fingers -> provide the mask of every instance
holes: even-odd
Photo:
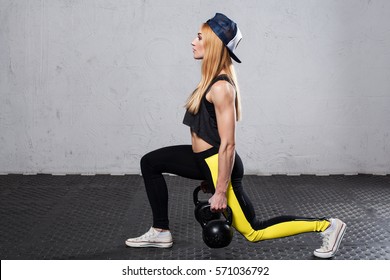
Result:
[[[222,208],[214,208],[210,207],[210,211],[212,212],[216,212],[216,213],[220,212],[224,212],[226,210],[226,206],[225,208],[220,207]]]
[[[219,199],[214,196],[212,196],[209,200],[208,202],[210,203],[210,210],[213,212],[224,212],[226,210],[227,206],[226,199]]]

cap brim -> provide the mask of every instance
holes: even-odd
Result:
[[[239,63],[241,63],[241,60],[239,59],[238,58],[235,54],[228,49],[230,55],[232,59]]]

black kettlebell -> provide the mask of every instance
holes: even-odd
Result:
[[[221,213],[216,212],[212,212],[210,209],[210,204],[206,201],[199,201],[198,196],[199,190],[200,192],[201,188],[199,185],[194,191],[193,194],[193,199],[195,206],[194,212],[196,220],[202,225],[208,222],[209,221],[221,218]]]
[[[193,197],[194,197],[195,210],[194,211],[196,220],[200,223],[203,229],[202,232],[202,236],[203,240],[208,247],[213,248],[222,248],[227,246],[231,243],[233,236],[233,230],[231,226],[232,222],[232,209],[228,206],[226,210],[227,215],[226,219],[222,213],[216,212],[212,212],[210,208],[210,204],[206,201],[202,202],[198,200],[198,194],[201,188],[197,187],[194,191]]]

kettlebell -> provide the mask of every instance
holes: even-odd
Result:
[[[195,212],[195,217],[197,221],[201,224],[202,228],[202,236],[203,240],[208,247],[213,248],[222,248],[227,246],[231,243],[233,236],[233,230],[231,226],[232,222],[232,209],[228,206],[226,210],[226,219],[223,214],[218,212],[212,212],[209,203],[204,201],[202,203],[198,198],[198,194],[201,188],[197,187],[194,191],[193,198],[194,196]]]
[[[196,220],[202,225],[203,224],[208,222],[209,221],[221,218],[221,213],[216,212],[212,212],[210,208],[210,204],[206,201],[199,201],[198,197],[199,191],[200,193],[201,187],[199,186],[194,190],[193,195],[193,199],[195,206],[194,212]]]

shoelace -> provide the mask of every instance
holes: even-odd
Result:
[[[143,235],[137,238],[136,239],[136,240],[140,240],[154,236],[154,232],[151,230],[149,231]]]

